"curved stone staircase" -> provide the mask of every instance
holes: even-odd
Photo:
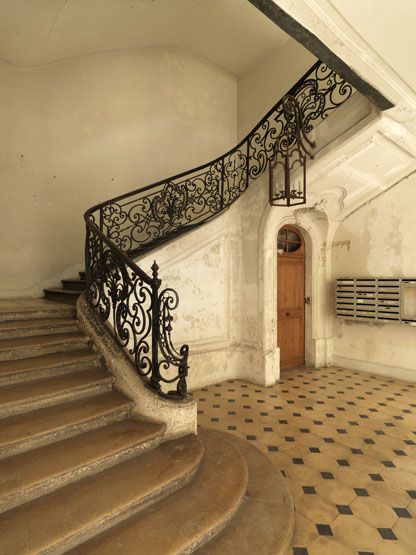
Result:
[[[293,512],[290,496],[282,479],[267,456],[245,442],[226,434],[207,430],[170,441],[164,441],[165,425],[133,419],[131,415],[132,402],[114,389],[113,380],[90,345],[89,338],[79,329],[74,306],[44,301],[32,302],[0,310],[0,554],[76,553],[81,554],[185,554],[195,552],[203,554],[279,554],[285,551],[292,534]]]
[[[0,305],[0,555],[21,554],[119,554],[156,555],[181,554],[262,555],[283,554],[290,543],[293,524],[293,505],[285,483],[267,456],[245,442],[227,434],[206,430],[168,441],[175,407],[187,402],[188,344],[176,349],[171,338],[173,312],[180,302],[173,288],[162,289],[156,261],[149,275],[135,262],[145,253],[215,218],[231,206],[266,168],[284,136],[294,141],[292,114],[287,114],[282,98],[241,142],[224,155],[197,168],[119,196],[91,207],[84,215],[86,227],[85,269],[79,279],[63,280],[61,289],[45,289],[45,301]],[[351,96],[353,88],[322,61],[318,61],[288,92],[302,119],[302,129],[308,133]],[[148,412],[114,389],[114,382],[133,398],[136,381],[151,391],[153,412]],[[79,328],[74,305],[84,288],[86,302],[96,321],[86,324],[87,316],[80,309],[79,316],[103,358],[93,350],[90,338]],[[165,424],[137,420],[137,409],[161,419],[162,405]],[[304,205],[305,199],[295,187],[286,200],[292,198]],[[113,363],[122,350],[129,355],[118,368]],[[106,344],[104,330],[111,333],[117,347]],[[104,357],[114,377],[103,365]]]

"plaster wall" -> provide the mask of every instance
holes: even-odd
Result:
[[[342,276],[365,277],[416,277],[416,227],[413,210],[409,209],[416,201],[416,176],[414,172],[382,195],[362,206],[341,223],[335,232],[331,246],[332,256],[333,280]],[[416,381],[416,328],[402,324],[368,324],[344,321],[337,318],[334,325],[333,358],[335,364]]]
[[[73,276],[83,265],[84,231],[82,215],[87,208],[98,202],[205,162],[217,156],[235,144],[237,123],[237,84],[234,76],[191,54],[177,49],[161,48],[114,53],[91,57],[30,69],[21,69],[0,63],[0,115],[2,123],[0,138],[0,196],[2,211],[0,226],[1,238],[0,297],[41,296],[43,287],[58,286],[60,278]]]
[[[294,39],[288,38],[284,45],[269,55],[253,68],[238,79],[238,138],[242,139],[261,119],[274,105],[300,78],[316,62],[316,57]]]

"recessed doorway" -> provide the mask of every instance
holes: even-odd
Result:
[[[277,344],[280,350],[280,369],[286,369],[304,365],[305,361],[305,245],[303,236],[298,229],[287,224],[279,230],[277,241],[277,281],[277,316],[278,320],[277,335]]]

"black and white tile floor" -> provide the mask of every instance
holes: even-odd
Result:
[[[194,391],[194,397],[198,402],[198,425],[227,431],[248,440],[269,454],[290,485],[296,509],[295,530],[290,555],[416,555],[416,385],[338,368],[313,369],[304,368],[282,372],[281,380],[274,387],[266,388],[241,381],[232,380]]]

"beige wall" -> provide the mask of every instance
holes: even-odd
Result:
[[[413,174],[379,197],[363,206],[341,224],[335,234],[332,245],[332,254],[333,278],[346,276],[401,277],[416,277],[416,227],[414,211],[410,208],[416,204],[416,174]],[[337,320],[335,324],[335,337],[333,341],[334,362],[345,366],[377,372],[383,372],[389,375],[416,380],[416,328],[401,324],[375,324],[371,325]]]
[[[82,216],[84,211],[93,204],[207,161],[233,146],[236,140],[237,86],[235,77],[195,56],[176,49],[152,49],[102,55],[31,69],[18,69],[4,64],[0,65],[0,115],[2,126],[0,137],[0,196],[2,211],[0,222],[1,247],[0,296],[39,296],[45,286],[58,285],[60,277],[69,275],[83,265],[84,230]]]
[[[275,51],[238,80],[238,136],[241,140],[261,119],[274,105],[302,76],[315,62],[316,58],[300,44],[290,37],[283,47]]]

